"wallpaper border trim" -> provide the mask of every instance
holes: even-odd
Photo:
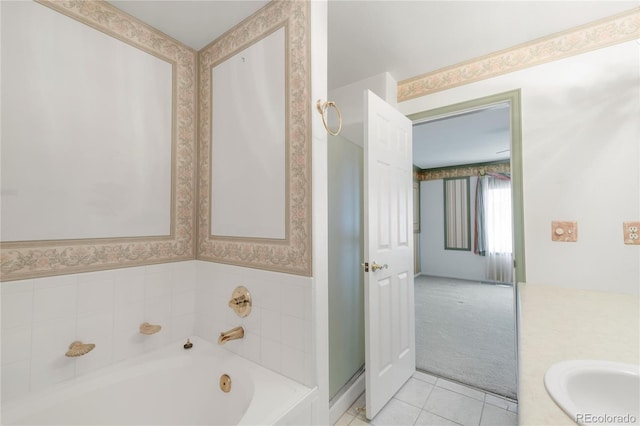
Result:
[[[240,266],[306,276],[312,276],[311,212],[312,208],[311,177],[310,26],[310,2],[292,1],[272,1],[253,15],[246,19],[204,48],[198,53],[199,69],[199,133],[198,230],[197,259]],[[286,166],[287,188],[286,236],[283,240],[216,236],[211,235],[210,213],[211,193],[211,67],[284,25],[286,30],[287,56],[286,72],[287,104]]]
[[[478,58],[398,82],[397,102],[406,101],[440,91],[490,78],[598,49],[640,38],[640,7],[569,30],[548,36]]]

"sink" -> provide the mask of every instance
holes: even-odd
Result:
[[[581,425],[604,424],[639,424],[640,418],[640,366],[632,364],[595,360],[570,360],[556,363],[549,368],[544,377],[545,386],[547,391],[558,406],[574,420]]]

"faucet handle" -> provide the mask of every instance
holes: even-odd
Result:
[[[234,310],[238,316],[243,317],[248,316],[251,311],[252,302],[250,292],[243,286],[237,286],[233,293],[232,297],[228,303],[228,306]]]
[[[232,298],[228,303],[229,307],[234,308],[237,306],[242,306],[248,303],[250,303],[250,300],[244,295],[240,295],[240,296],[236,298]]]

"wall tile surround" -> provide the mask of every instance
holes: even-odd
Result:
[[[113,363],[144,353],[193,334],[195,314],[196,261],[181,262],[8,282],[1,283],[2,381],[2,401],[8,401],[90,372]],[[87,356],[67,359],[64,355],[70,343],[75,340],[96,344],[96,348]],[[158,334],[147,336],[139,334],[139,325],[145,321],[163,326]]]
[[[294,275],[208,262],[197,262],[196,309],[196,321],[195,334],[216,344],[220,333],[240,325],[245,329],[245,337],[240,340],[229,341],[224,345],[226,349],[308,386],[313,386],[312,367],[313,356],[312,341],[313,332],[312,323],[312,291],[311,278]],[[241,318],[227,305],[233,291],[238,284],[247,287],[252,297],[252,310],[249,316]]]
[[[313,385],[312,368],[312,296],[310,278],[292,275],[200,261],[187,261],[146,266],[8,282],[1,283],[1,309],[2,354],[1,358],[2,402],[10,401],[143,353],[195,334],[217,344],[219,333],[242,324],[245,330],[245,338],[225,343],[225,349],[309,386]],[[251,293],[253,302],[251,314],[245,318],[239,318],[227,304],[236,285],[245,285]],[[96,344],[96,348],[86,356],[71,359],[64,356],[69,344],[76,340]],[[144,321],[164,327],[158,334],[147,336],[138,333],[139,325]]]

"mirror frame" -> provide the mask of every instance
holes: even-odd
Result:
[[[49,0],[35,0],[41,4],[119,40],[172,64],[172,109],[171,222],[169,235],[145,237],[132,237],[55,240],[1,243],[0,250],[2,269],[1,281],[5,281],[127,267],[194,259],[195,199],[194,183],[196,178],[196,66],[197,56],[195,51],[120,10],[106,2],[61,2]]]
[[[287,2],[273,1],[199,51],[199,136],[198,227],[197,259],[306,276],[312,276],[311,221],[311,140],[310,64],[310,2],[295,1]],[[286,208],[285,239],[216,236],[211,234],[211,113],[212,68],[282,27],[285,28],[286,133],[285,147],[286,153]]]

